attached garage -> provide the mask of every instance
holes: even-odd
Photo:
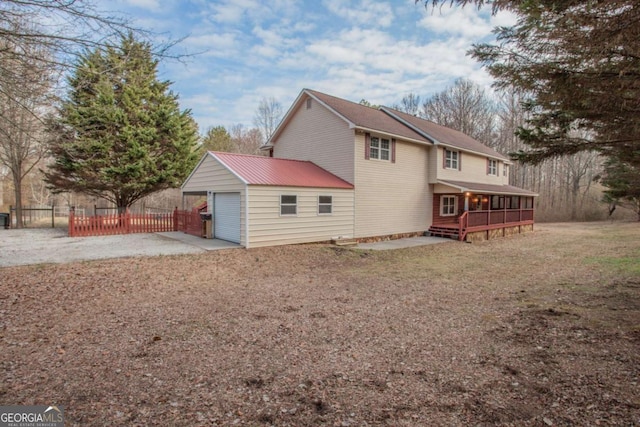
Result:
[[[339,237],[349,238],[354,236],[354,186],[311,162],[229,153],[207,152],[182,186],[183,195],[207,195],[209,211],[212,215],[213,227],[213,237],[238,243],[248,248],[253,247],[326,241]]]

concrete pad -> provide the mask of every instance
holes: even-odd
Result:
[[[357,249],[372,250],[389,250],[398,249],[442,243],[451,242],[455,242],[455,240],[445,238],[430,236],[419,236],[421,237],[406,238],[394,240],[376,242],[374,243],[363,243],[356,246]]]
[[[218,239],[208,239],[192,235],[179,231],[177,232],[160,232],[156,234],[169,239],[176,240],[180,242],[194,246],[207,251],[225,249],[241,248],[242,246],[238,244]]]

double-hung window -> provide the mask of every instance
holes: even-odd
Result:
[[[490,175],[498,176],[498,161],[493,159],[489,159],[488,161],[487,170],[487,174]]]
[[[446,169],[459,169],[459,152],[446,149],[445,148],[444,154],[445,158],[444,161],[444,165]]]
[[[391,144],[389,139],[381,138],[372,136],[370,139],[369,157],[372,159],[386,160],[387,162],[390,158],[390,150]]]
[[[318,196],[318,214],[323,215],[328,215],[332,214],[332,196],[328,195],[322,195]]]
[[[297,195],[280,195],[280,215],[284,216],[285,215],[297,215]]]
[[[443,216],[452,216],[456,214],[457,196],[441,196],[440,215]]]

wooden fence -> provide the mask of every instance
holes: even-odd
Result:
[[[196,208],[191,211],[179,211],[177,210],[174,212],[175,216],[175,225],[176,229],[195,236],[201,237],[203,232],[202,219],[200,213]]]
[[[69,213],[69,237],[75,237],[96,236],[141,233],[165,232],[170,231],[179,231],[176,227],[177,223],[175,219],[179,211],[176,209],[173,213],[159,214],[133,214],[126,212],[121,214],[103,215],[87,217],[81,216],[77,216],[72,209]]]

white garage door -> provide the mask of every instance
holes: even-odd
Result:
[[[214,214],[213,218],[214,226],[214,237],[218,239],[226,240],[231,242],[240,243],[240,193],[216,193],[214,196]]]

